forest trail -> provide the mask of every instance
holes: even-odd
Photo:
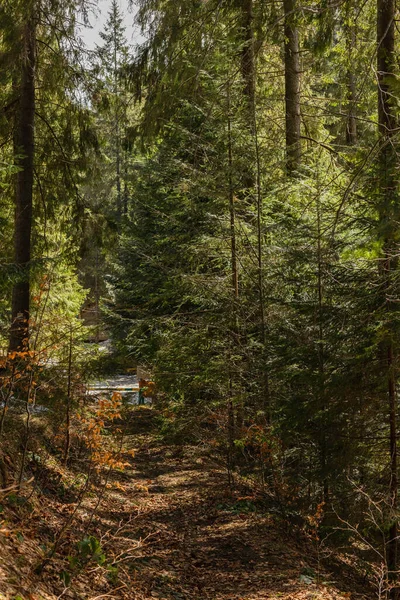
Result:
[[[211,456],[205,447],[166,446],[157,439],[152,408],[142,407],[132,410],[124,443],[124,456],[135,449],[126,470],[113,473],[107,493],[99,504],[96,498],[86,499],[79,512],[74,527],[65,539],[70,547],[82,535],[95,507],[96,513],[90,524],[90,534],[100,540],[105,559],[103,564],[89,563],[81,572],[77,570],[66,589],[60,582],[60,574],[65,567],[67,550],[59,553],[41,579],[32,575],[33,560],[21,567],[22,594],[11,595],[11,587],[0,584],[0,598],[39,600],[71,599],[98,600],[105,598],[119,600],[149,600],[155,598],[170,600],[273,600],[328,600],[369,598],[358,591],[354,579],[338,580],[321,568],[319,585],[316,578],[318,567],[317,554],[312,542],[288,533],[277,518],[256,509],[250,498],[243,498],[243,491],[228,492],[226,472]],[[19,557],[37,541],[25,531],[25,540],[17,550]],[[16,563],[10,546],[10,562]]]

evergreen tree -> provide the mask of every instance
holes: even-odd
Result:
[[[15,205],[15,229],[13,233],[15,250],[9,261],[13,263],[12,272],[8,271],[13,286],[12,295],[9,288],[10,278],[4,289],[5,305],[11,308],[11,331],[9,345],[10,351],[27,349],[35,320],[30,308],[34,288],[42,275],[55,269],[49,246],[48,228],[52,221],[64,224],[73,248],[73,238],[78,232],[76,217],[82,208],[78,188],[79,179],[86,160],[86,148],[95,146],[95,139],[90,128],[88,111],[80,106],[78,98],[83,77],[75,62],[80,51],[79,44],[73,37],[78,8],[84,10],[84,2],[61,2],[46,4],[29,3],[28,12],[26,3],[14,3],[6,6],[3,15],[7,28],[2,39],[3,56],[10,68],[3,74],[5,92],[8,97],[8,110],[3,125],[7,141],[1,148],[2,157],[9,163],[14,163],[15,168],[5,173],[4,184],[7,191],[7,207]],[[52,18],[60,19],[64,26],[56,30]],[[69,251],[67,261],[73,262],[73,251]]]
[[[37,8],[34,1],[28,4],[26,20],[22,25],[22,50],[20,58],[21,70],[18,88],[19,104],[15,119],[14,150],[16,161],[17,171],[15,187],[15,206],[14,259],[16,267],[19,271],[19,279],[13,287],[10,344],[10,351],[20,351],[27,349],[29,341],[31,237],[32,224],[35,134],[36,40],[37,18]]]
[[[127,78],[126,71],[128,60],[128,47],[123,24],[123,16],[120,12],[117,0],[113,0],[108,14],[108,18],[104,28],[100,35],[103,42],[102,46],[98,46],[95,52],[95,72],[98,84],[95,91],[95,105],[99,112],[99,117],[105,120],[103,133],[107,138],[114,171],[114,184],[116,192],[116,214],[119,222],[128,211],[127,200],[126,159],[124,152],[128,127],[128,117],[129,95],[127,87]]]

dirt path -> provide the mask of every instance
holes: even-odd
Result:
[[[133,448],[136,452],[125,471],[114,473],[109,490],[98,507],[95,495],[87,499],[77,515],[72,530],[66,533],[57,556],[41,578],[34,577],[32,567],[38,561],[38,548],[51,533],[51,518],[46,522],[40,516],[31,518],[31,529],[23,532],[23,542],[14,536],[4,537],[8,550],[0,564],[0,600],[54,600],[58,599],[85,600],[148,600],[155,598],[170,600],[276,600],[325,600],[373,598],[370,591],[364,596],[358,593],[352,579],[335,581],[320,565],[319,584],[317,574],[319,569],[316,551],[311,542],[301,541],[285,529],[277,518],[256,509],[251,500],[238,491],[232,496],[227,489],[226,473],[204,448],[162,446],[151,431],[154,421],[151,408],[134,409],[130,429],[125,438],[125,458]],[[68,566],[68,555],[89,528],[90,533],[100,542],[102,558],[99,565],[93,560],[81,571],[75,568],[72,579],[65,588],[59,577]],[[57,502],[47,510],[65,514],[73,510],[73,505]],[[95,517],[91,513],[97,505]]]
[[[315,550],[305,542],[296,541],[270,516],[253,511],[254,507],[250,500],[237,493],[233,496],[227,490],[226,473],[200,448],[172,448],[158,445],[145,433],[140,433],[141,424],[149,418],[150,411],[143,410],[138,419],[138,430],[126,438],[127,449],[137,449],[131,467],[118,477],[124,489],[112,494],[97,516],[95,527],[105,549],[114,559],[114,564],[118,565],[118,580],[108,598],[138,600],[154,598],[184,600],[226,599],[231,600],[314,599],[363,598],[355,592],[350,595],[348,583],[337,584],[323,569],[317,585],[318,563]],[[104,534],[105,522],[109,524],[109,532]],[[104,593],[104,587],[99,585],[98,594]]]

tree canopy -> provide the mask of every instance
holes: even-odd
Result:
[[[72,446],[74,343],[84,358],[76,368],[78,380],[86,369],[105,369],[108,360],[114,370],[144,368],[155,382],[161,434],[180,444],[204,443],[217,450],[225,463],[231,488],[239,476],[273,496],[286,515],[310,515],[324,507],[320,525],[332,534],[340,523],[363,532],[385,555],[386,597],[398,598],[398,379],[400,352],[399,287],[399,225],[400,217],[398,133],[399,73],[398,8],[392,0],[341,3],[249,0],[136,0],[134,13],[124,15],[117,0],[112,0],[98,46],[89,53],[79,36],[78,24],[88,18],[92,6],[84,0],[17,0],[0,6],[0,253],[0,326],[4,379],[4,423],[10,399],[27,393],[27,432],[30,426],[30,403],[43,392],[27,375],[33,354],[39,379],[58,364],[67,372],[60,408],[66,437],[62,464],[68,464]],[[368,523],[368,510],[382,505],[381,541]],[[134,47],[126,37],[127,20],[134,20],[144,40]],[[25,478],[30,434],[19,453],[19,489]],[[107,359],[92,361],[87,355],[108,339]],[[17,370],[25,384],[17,383]]]

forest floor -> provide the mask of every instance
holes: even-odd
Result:
[[[64,523],[63,518],[74,512],[74,503],[63,501],[50,493],[23,519],[19,510],[9,508],[0,530],[0,599],[21,600],[86,599],[144,600],[157,598],[168,600],[273,600],[328,600],[374,598],[373,591],[364,586],[345,558],[330,557],[328,561],[319,561],[315,543],[300,532],[296,534],[278,518],[260,510],[254,510],[250,500],[242,498],[243,490],[230,493],[227,489],[226,472],[204,447],[181,447],[164,445],[156,435],[152,408],[135,408],[133,412],[132,426],[125,437],[124,450],[136,452],[125,471],[113,473],[112,485],[100,502],[95,496],[87,498],[76,512],[71,526],[65,533],[55,556],[40,577],[34,574],[34,568],[43,556],[43,549]],[[101,544],[101,560],[68,567],[67,555],[89,527],[91,533]],[[69,568],[72,580],[62,583],[63,571]]]

